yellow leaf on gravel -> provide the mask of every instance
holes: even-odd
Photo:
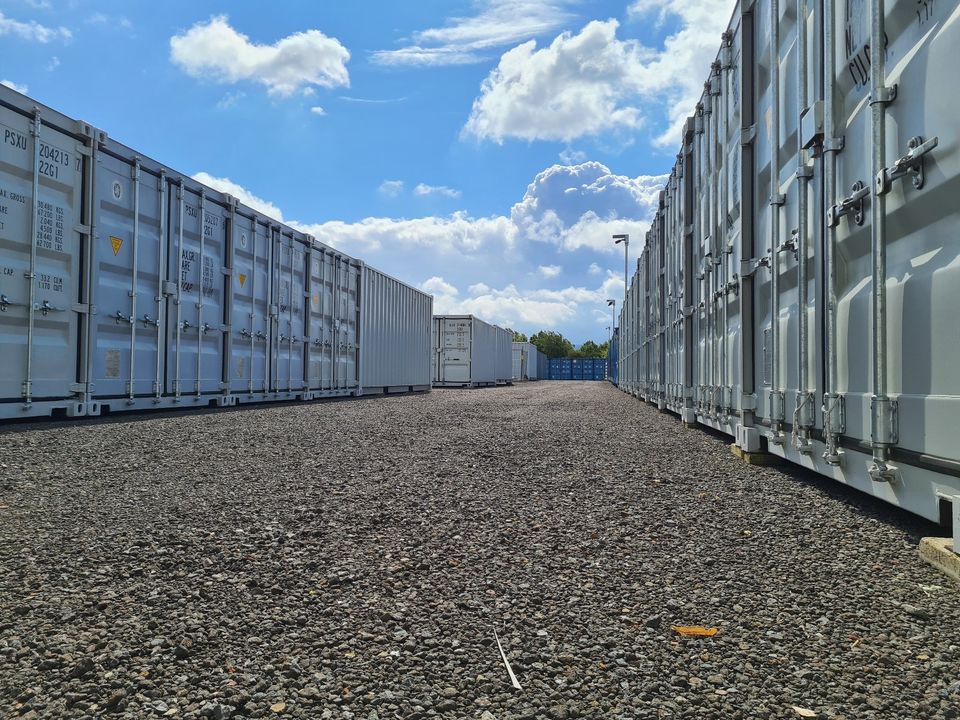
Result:
[[[793,706],[793,710],[801,717],[808,718],[813,718],[817,717],[817,713],[812,710],[803,707]]]
[[[708,628],[703,626],[671,626],[672,630],[681,636],[690,637],[711,637],[717,634],[719,628],[713,627]]]
[[[286,708],[286,704],[282,702],[278,702],[270,706],[270,710],[275,713],[280,713]]]

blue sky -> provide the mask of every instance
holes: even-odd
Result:
[[[610,316],[605,299],[622,297],[623,256],[609,235],[630,232],[633,266],[658,191],[677,151],[677,126],[696,103],[733,5],[729,0],[411,0],[407,2],[86,2],[82,0],[0,0],[0,80],[67,114],[88,121],[141,152],[228,191],[331,244],[435,295],[437,312],[469,312],[525,332],[555,328],[576,342],[605,339]]]

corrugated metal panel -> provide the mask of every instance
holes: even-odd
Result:
[[[429,389],[431,382],[431,338],[433,297],[368,266],[364,266],[362,271],[361,308],[361,389],[363,394],[392,391]]]
[[[0,162],[0,329],[6,362],[0,365],[0,419],[62,412],[74,416],[121,410],[203,406],[355,394],[359,389],[361,263],[113,140],[103,132],[64,116],[0,85],[0,126],[4,149]],[[396,282],[392,285],[370,269],[370,290],[391,312],[367,317],[369,339],[368,377],[388,390],[429,387],[429,339],[432,298]],[[420,343],[419,363],[406,360]],[[405,314],[410,301],[417,323]]]
[[[960,45],[960,8],[956,0],[944,4],[888,2],[882,16],[877,2],[853,3],[762,0],[736,9],[694,114],[684,126],[682,150],[663,193],[621,313],[617,371],[621,388],[697,422],[734,435],[741,447],[753,451],[765,437],[770,451],[934,520],[939,516],[938,495],[960,492],[960,462],[952,420],[960,408],[955,358],[960,355],[960,335],[951,331],[960,297],[960,251],[953,241],[960,218],[960,125],[953,121],[958,106],[951,73]]]

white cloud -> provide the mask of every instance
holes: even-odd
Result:
[[[516,230],[508,218],[500,216],[474,218],[461,210],[445,217],[432,216],[412,219],[371,217],[352,223],[334,220],[316,224],[296,224],[298,228],[326,244],[349,251],[369,252],[385,248],[405,247],[426,249],[433,252],[466,254],[493,245],[511,246],[513,242]]]
[[[548,279],[558,277],[562,271],[562,267],[558,265],[540,265],[537,269],[540,275]]]
[[[285,222],[281,210],[276,205],[253,194],[243,187],[227,178],[217,178],[205,172],[199,172],[192,176],[196,181],[204,184],[220,192],[229,194],[244,204],[280,222]]]
[[[588,270],[589,274],[594,275],[599,275],[603,272],[600,266],[595,262],[594,262],[589,265]]]
[[[378,192],[388,197],[397,197],[404,189],[404,182],[400,180],[386,180],[378,187]]]
[[[472,314],[489,322],[508,327],[531,327],[554,329],[574,319],[580,312],[582,306],[588,307],[604,303],[607,297],[622,296],[622,281],[610,275],[597,289],[573,286],[558,290],[532,289],[521,290],[511,283],[500,289],[495,289],[481,283],[469,287],[470,297],[461,298],[456,288],[441,277],[431,277],[420,287],[435,296],[435,311],[439,314]]]
[[[661,146],[673,146],[680,142],[682,125],[686,117],[692,114],[703,91],[703,83],[708,77],[711,64],[716,57],[721,43],[721,35],[727,26],[734,8],[733,0],[635,0],[628,9],[629,16],[638,19],[645,19],[656,12],[658,23],[662,25],[669,17],[675,19],[679,25],[677,32],[665,38],[662,48],[645,69],[651,80],[647,96],[659,98],[668,110],[669,127],[656,138],[655,143]]]
[[[319,116],[324,116],[328,114],[323,107],[319,106],[314,106],[310,108],[310,112]]]
[[[573,17],[566,9],[571,0],[482,0],[477,2],[478,12],[470,17],[451,17],[444,26],[420,31],[413,34],[409,45],[396,50],[380,50],[373,53],[373,62],[386,65],[430,66],[474,63],[484,60],[484,50],[510,45],[555,30]]]
[[[18,92],[22,94],[28,94],[29,90],[28,86],[24,84],[19,84],[14,82],[10,80],[4,79],[5,80],[0,80],[0,84]]]
[[[364,98],[340,95],[342,96],[338,96],[341,100],[354,103],[369,104],[389,104],[403,102],[407,100],[407,97],[387,98],[380,99],[374,98]]]
[[[581,151],[577,151],[570,148],[567,148],[559,153],[559,157],[562,163],[566,165],[576,165],[585,162],[587,158],[587,154]]]
[[[460,191],[444,186],[431,186],[420,182],[414,189],[414,194],[419,196],[438,195],[442,195],[451,198],[458,198],[462,195]]]
[[[100,12],[91,15],[86,19],[86,23],[90,25],[101,26],[113,25],[120,28],[128,30],[132,28],[132,23],[127,17],[123,16],[112,17]]]
[[[636,101],[638,86],[636,71],[652,53],[635,40],[620,41],[616,38],[617,20],[590,22],[576,36],[565,31],[548,46],[537,51],[536,40],[523,43],[503,54],[498,65],[482,83],[480,96],[475,100],[464,130],[466,134],[500,143],[509,136],[528,140],[554,140],[567,141],[616,129],[634,130],[643,123],[643,114]]]
[[[463,131],[465,135],[501,143],[507,138],[567,141],[614,131],[635,131],[653,119],[670,127],[657,129],[656,144],[675,144],[683,118],[692,113],[716,54],[733,5],[732,0],[637,0],[630,8],[630,18],[643,18],[654,12],[678,20],[678,30],[665,38],[662,48],[650,48],[633,39],[617,39],[618,24],[617,20],[591,21],[577,34],[566,32],[555,38],[549,46],[538,49],[535,41],[524,42],[503,54],[496,68],[485,78]]]
[[[171,60],[193,77],[208,78],[224,83],[247,81],[257,82],[267,87],[269,93],[285,97],[304,90],[312,90],[311,86],[330,87],[349,86],[349,75],[346,65],[351,53],[336,39],[328,37],[318,30],[309,30],[290,35],[270,45],[252,43],[248,37],[231,27],[226,16],[221,15],[196,24],[188,30],[171,38]]]
[[[70,30],[64,27],[52,28],[42,25],[34,21],[21,22],[5,16],[1,11],[0,13],[0,36],[13,35],[27,41],[33,41],[45,44],[58,39],[67,41],[73,37]]]
[[[60,66],[61,62],[57,56],[52,56],[50,60],[47,65],[47,70],[51,72],[55,70]]]
[[[245,97],[245,93],[241,91],[228,93],[216,103],[216,108],[220,110],[226,110],[235,106],[241,99]]]
[[[539,173],[529,186],[522,201],[513,206],[510,216],[520,236],[528,240],[553,243],[569,250],[586,247],[605,252],[613,252],[612,234],[625,232],[641,239],[649,226],[649,220],[657,204],[658,196],[667,176],[639,176],[635,178],[613,174],[606,166],[593,161],[574,166],[555,165]]]
[[[457,296],[459,292],[457,288],[447,282],[442,277],[434,276],[420,284],[420,288],[425,292],[437,295],[442,295]]]

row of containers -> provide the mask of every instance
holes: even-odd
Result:
[[[538,350],[534,344],[529,342],[513,342],[512,346],[513,358],[513,380],[543,380],[549,377],[549,357]]]
[[[960,58],[960,2],[869,1],[853,3],[755,0],[737,4],[695,111],[682,127],[682,145],[658,206],[620,314],[615,380],[620,388],[694,423],[729,434],[741,452],[766,451],[932,520],[941,520],[960,493],[960,445],[956,428],[960,410],[960,337],[956,318],[960,300],[960,122],[954,72]]]
[[[65,116],[0,85],[0,347],[0,419],[59,414],[70,416],[98,415],[105,411],[217,405],[430,389],[432,297],[176,171],[107,137],[105,132]]]
[[[608,363],[606,359],[598,358],[550,358],[549,363],[549,380],[583,381],[600,381],[608,379]]]

